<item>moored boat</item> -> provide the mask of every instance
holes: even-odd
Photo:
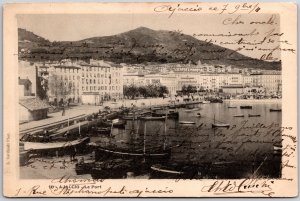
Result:
[[[229,128],[230,126],[230,124],[224,123],[223,123],[219,121],[221,123],[216,123],[215,114],[214,116],[214,123],[212,123],[212,128],[222,127]]]
[[[258,114],[248,114],[248,117],[260,117],[262,115]]]
[[[121,118],[124,120],[136,120],[140,118],[140,116],[136,115],[138,116],[122,116]]]
[[[131,159],[115,158],[117,159],[112,159],[105,161],[103,161],[95,162],[91,170],[91,174],[92,178],[97,179],[121,179],[126,177],[127,172],[133,172],[136,167],[135,161]]]
[[[282,145],[278,144],[274,144],[276,145],[273,145],[273,151],[274,155],[282,155]]]
[[[167,118],[165,116],[155,117],[151,117],[145,116],[147,117],[141,117],[142,120],[153,121],[159,121],[164,120]]]
[[[179,116],[179,112],[171,111],[168,112],[170,113],[152,113],[152,117],[163,117],[167,116],[167,118],[178,118]]]
[[[69,147],[73,147],[79,145],[85,144],[89,142],[90,140],[90,138],[88,137],[84,137],[86,138],[83,138],[71,141],[59,142],[54,142],[56,141],[44,143],[38,142],[23,142],[24,144],[24,148],[25,152],[27,150],[35,151],[36,150],[55,150],[64,148]]]
[[[268,111],[273,112],[281,112],[283,110],[279,108],[272,108]]]
[[[111,121],[105,121],[100,123],[100,126],[107,127],[121,128],[125,128],[126,123],[127,122],[122,120],[116,119],[115,119]]]
[[[94,127],[94,131],[98,134],[110,134],[111,132],[111,127]]]
[[[235,106],[228,106],[228,108],[238,108]]]
[[[244,117],[244,115],[243,114],[239,114],[237,115],[233,115],[233,117]]]
[[[213,123],[212,126],[212,128],[221,127],[229,128],[230,126],[230,124],[222,123]]]
[[[240,106],[240,109],[252,109],[252,106],[246,105],[244,106]]]
[[[153,159],[168,158],[170,154],[170,149],[164,150],[160,150],[148,152],[144,152],[140,150],[134,151],[125,150],[121,150],[106,148],[101,147],[97,146],[96,150],[96,154],[103,156],[103,154],[109,155],[109,156],[113,157],[132,158],[138,158]]]
[[[175,179],[186,178],[190,179],[197,178],[198,174],[198,167],[193,165],[189,165],[174,163],[168,163],[166,164],[155,164],[151,166],[150,178],[154,179],[158,179],[162,178],[167,179]]]
[[[190,125],[195,124],[195,122],[189,121],[180,121],[179,124],[183,124]]]

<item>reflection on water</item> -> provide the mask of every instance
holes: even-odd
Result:
[[[274,144],[280,144],[281,136],[279,132],[276,132],[281,125],[281,113],[268,111],[271,108],[281,108],[281,105],[275,104],[255,103],[251,103],[253,109],[240,109],[239,105],[247,105],[239,103],[224,103],[220,104],[203,104],[193,106],[201,108],[199,111],[190,111],[186,109],[177,109],[179,112],[179,120],[171,119],[160,121],[127,120],[126,129],[112,129],[112,138],[95,137],[91,140],[99,142],[105,146],[113,145],[118,148],[126,150],[141,150],[146,149],[147,152],[160,148],[172,147],[170,159],[164,163],[173,164],[186,164],[199,167],[207,164],[204,169],[208,177],[233,178],[237,178],[250,176],[254,174],[263,177],[269,176],[276,177],[280,177],[280,165],[281,159],[274,155]],[[230,128],[212,128],[213,122],[220,123],[226,123],[230,124]],[[183,125],[178,123],[181,121],[191,121],[196,123],[193,125]],[[249,114],[256,115],[261,115],[258,117],[248,117]],[[234,115],[244,115],[244,117],[234,117]],[[235,108],[228,108],[228,106],[238,106]],[[200,111],[201,117],[196,116]]]

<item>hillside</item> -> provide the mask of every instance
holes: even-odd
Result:
[[[87,59],[89,58],[102,59],[118,63],[142,63],[146,62],[169,63],[186,63],[190,61],[196,63],[199,59],[204,63],[219,65],[230,65],[238,67],[244,67],[268,69],[281,69],[281,62],[267,62],[245,56],[232,50],[199,40],[191,36],[169,31],[156,31],[145,27],[141,27],[133,30],[112,36],[96,37],[86,39],[74,42],[50,42],[30,32],[25,32],[19,29],[19,45],[31,52],[20,55],[20,57],[28,59],[41,60],[45,59],[56,60],[67,58],[76,59]],[[25,39],[29,38],[32,42],[39,46],[33,46],[26,43],[20,43],[20,39]]]

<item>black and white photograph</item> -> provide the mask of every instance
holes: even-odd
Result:
[[[17,179],[31,182],[45,180],[62,183],[81,181],[130,180],[179,182],[208,180],[213,182],[199,190],[226,196],[245,196],[227,190],[240,185],[246,193],[259,191],[254,196],[270,196],[273,192],[270,186],[277,180],[289,180],[283,172],[283,168],[296,168],[284,157],[296,157],[296,137],[284,133],[297,131],[289,124],[283,124],[283,116],[287,114],[282,100],[287,99],[283,80],[284,68],[293,67],[283,65],[285,57],[296,54],[296,47],[282,28],[282,14],[276,11],[263,12],[266,5],[253,3],[205,5],[199,4],[168,4],[158,3],[149,5],[151,12],[119,13],[19,13],[15,15],[17,27],[17,70],[14,75],[17,82],[17,105],[18,130],[16,139],[18,154]],[[70,190],[78,193],[88,190],[49,185],[49,191],[56,195],[71,195]],[[30,194],[21,188],[13,194],[31,196],[40,190],[38,186]],[[241,184],[229,183],[233,180],[244,180]],[[159,189],[167,194],[174,190]],[[119,191],[131,192],[124,187]],[[210,13],[201,13],[206,8]],[[265,190],[255,189],[260,185]],[[284,145],[285,137],[290,140]]]

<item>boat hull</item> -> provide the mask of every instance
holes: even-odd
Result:
[[[150,177],[152,179],[193,179],[198,177],[199,172],[198,167],[185,165],[169,164],[163,165],[157,164],[155,164],[151,166]]]
[[[228,124],[212,124],[212,128],[218,128],[219,127],[228,128],[231,126]]]
[[[252,106],[240,106],[240,109],[252,109]]]
[[[281,112],[283,110],[279,109],[270,109],[270,112]]]

